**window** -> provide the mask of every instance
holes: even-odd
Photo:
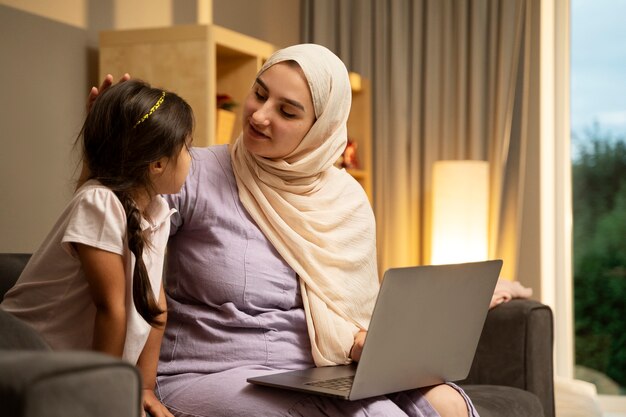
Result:
[[[626,2],[619,0],[571,0],[571,103],[573,227],[574,322],[575,340],[575,377],[595,384],[599,394],[610,397],[604,398],[603,409],[610,410],[616,406],[605,407],[607,403],[620,404],[622,413],[626,404],[626,49],[626,26],[623,19],[626,14]],[[619,395],[624,401],[614,401]]]

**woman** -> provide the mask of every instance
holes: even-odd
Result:
[[[375,221],[364,191],[348,173],[333,166],[345,147],[351,92],[345,64],[324,47],[309,44],[290,47],[273,54],[260,71],[243,108],[243,132],[232,147],[219,146],[193,150],[194,163],[187,181],[180,193],[166,198],[175,209],[168,251],[166,283],[168,318],[160,357],[157,395],[177,416],[439,416],[478,416],[468,399],[456,386],[444,385],[352,402],[251,385],[245,379],[271,371],[343,364],[358,360],[378,288],[375,245]]]

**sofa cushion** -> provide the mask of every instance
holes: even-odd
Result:
[[[0,349],[5,350],[16,350],[20,349],[31,350],[50,350],[47,344],[39,334],[30,326],[8,313],[0,309]]]
[[[136,367],[114,357],[94,352],[74,351],[59,352],[39,351],[0,351],[0,403],[3,409],[0,414],[19,417],[56,417],[79,416],[83,417],[118,416],[140,416],[141,380]]]
[[[520,389],[506,386],[484,385],[462,385],[463,389],[471,399],[481,417],[543,417],[544,413],[541,403],[538,397],[530,392]]]
[[[0,253],[0,302],[4,297],[5,293],[13,286],[19,277],[22,271],[28,262],[32,254],[24,253]]]

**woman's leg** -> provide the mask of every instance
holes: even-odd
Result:
[[[472,415],[468,409],[465,398],[461,394],[461,393],[451,386],[446,384],[443,384],[420,389],[424,396],[441,417],[467,417]]]

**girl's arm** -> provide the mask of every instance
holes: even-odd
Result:
[[[159,306],[164,312],[156,318],[164,324],[160,328],[152,327],[146,343],[141,353],[137,362],[137,366],[142,376],[143,386],[142,397],[143,395],[143,406],[145,411],[149,412],[152,417],[174,417],[169,411],[157,398],[154,392],[161,342],[167,317],[165,294],[163,286],[161,286],[159,298]]]
[[[96,313],[93,338],[93,349],[113,356],[122,357],[124,348],[126,333],[126,283],[125,270],[122,256],[86,245],[77,243],[75,246],[87,279],[92,299],[96,307]]]

